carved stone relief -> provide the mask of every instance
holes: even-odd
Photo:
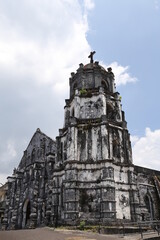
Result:
[[[123,194],[121,194],[119,198],[119,203],[122,209],[128,206],[129,204],[129,199]]]

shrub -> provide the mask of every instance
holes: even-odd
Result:
[[[84,230],[85,225],[85,221],[84,220],[80,222],[80,227],[79,225],[80,230]]]

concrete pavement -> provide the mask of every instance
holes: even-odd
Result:
[[[140,234],[132,234],[124,236],[119,234],[115,235],[106,235],[95,233],[83,231],[78,231],[68,230],[58,229],[54,230],[50,228],[36,228],[38,229],[20,230],[0,231],[0,240],[115,240],[119,239],[132,240],[137,240],[141,239],[141,238]],[[157,233],[155,236],[157,237]],[[160,238],[156,238],[156,239],[160,239]]]

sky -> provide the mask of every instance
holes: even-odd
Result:
[[[154,169],[160,170],[160,103],[159,99],[160,75],[160,0],[57,0],[4,0],[0,0],[0,183],[5,183],[6,177],[12,174],[13,168],[18,166],[24,151],[37,128],[53,139],[58,135],[58,129],[63,127],[65,99],[69,98],[69,81],[70,73],[77,71],[80,62],[85,64],[89,62],[88,56],[91,49],[96,51],[95,58],[103,67],[111,66],[115,75],[117,90],[122,97],[122,107],[125,112],[132,143],[133,159],[134,164]]]

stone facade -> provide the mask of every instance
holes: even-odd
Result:
[[[17,169],[14,170],[13,176],[8,177],[8,189],[7,193],[5,215],[3,221],[3,227],[6,229],[11,229],[33,227],[44,225],[55,225],[59,224],[68,225],[77,225],[81,220],[85,220],[89,224],[107,224],[124,219],[132,221],[151,219],[155,219],[159,217],[159,194],[158,189],[160,172],[135,166],[132,161],[132,155],[131,144],[124,112],[122,111],[121,98],[115,87],[114,75],[111,68],[105,69],[92,59],[90,63],[86,65],[80,64],[76,73],[71,73],[71,78],[69,79],[70,89],[70,98],[65,101],[64,125],[55,141],[49,138],[38,129],[32,138],[27,148]]]
[[[53,170],[55,161],[56,146],[55,142],[40,131],[38,128],[36,132],[33,136],[27,148],[17,169],[14,169],[12,177],[8,177],[8,189],[6,199],[6,210],[5,215],[3,221],[4,228],[14,229],[17,228],[34,227],[43,224],[47,224],[47,211],[51,210],[49,206],[48,201],[50,201],[50,192],[49,185]]]
[[[0,229],[2,225],[1,226],[4,217],[5,207],[6,197],[7,187],[7,183],[3,185],[1,183],[2,186],[0,188]]]

